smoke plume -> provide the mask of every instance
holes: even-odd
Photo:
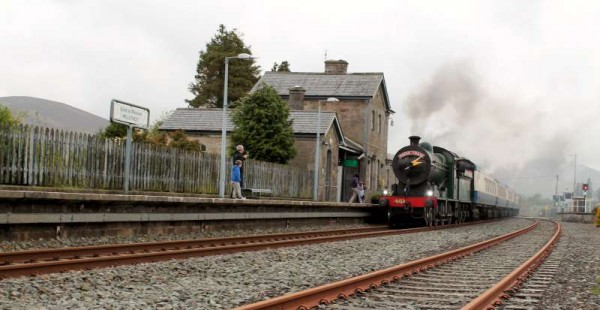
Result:
[[[572,137],[575,132],[545,111],[542,100],[534,98],[524,99],[505,94],[493,93],[495,81],[485,80],[469,62],[457,62],[444,65],[417,89],[408,96],[405,103],[405,111],[409,116],[411,124],[411,135],[419,135],[425,140],[453,151],[460,156],[468,158],[477,164],[479,170],[493,174],[503,182],[516,188],[518,192],[530,195],[537,192],[547,194],[555,191],[555,175],[560,173],[568,175],[569,151],[572,147]]]

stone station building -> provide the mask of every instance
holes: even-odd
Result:
[[[266,72],[251,91],[255,90],[263,84],[272,86],[289,105],[297,153],[296,157],[290,160],[289,164],[303,167],[310,170],[314,169],[316,137],[317,109],[321,105],[319,189],[319,201],[347,201],[351,195],[350,182],[353,174],[359,173],[367,188],[367,196],[390,186],[393,176],[387,157],[388,119],[393,112],[388,96],[383,73],[347,73],[348,62],[341,60],[327,60],[324,72]],[[222,109],[182,108],[176,110],[162,125],[161,130],[169,131],[181,129],[205,146],[206,151],[212,153],[220,153],[221,135]],[[234,128],[229,118],[227,123],[228,141]],[[334,97],[337,101],[327,101]]]

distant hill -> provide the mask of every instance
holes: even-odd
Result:
[[[9,97],[0,97],[0,105],[8,107],[11,111],[18,112],[25,112],[26,116],[23,121],[28,124],[52,128],[64,129],[71,131],[91,133],[97,133],[100,129],[104,129],[109,124],[108,120],[64,103],[39,98],[22,96],[13,96]]]

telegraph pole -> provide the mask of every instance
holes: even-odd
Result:
[[[574,156],[574,176],[573,191],[573,195],[575,195],[576,187],[576,164],[577,154],[569,154],[569,156]]]
[[[576,168],[577,158],[577,154],[574,154],[574,182],[573,191],[573,195],[575,194],[576,182]]]

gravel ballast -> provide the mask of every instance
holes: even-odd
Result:
[[[306,246],[166,262],[40,276],[31,278],[6,279],[0,282],[0,308],[17,309],[32,308],[53,309],[76,308],[130,309],[147,307],[167,309],[197,308],[202,309],[224,309],[308,288],[406,262],[510,232],[527,226],[532,222],[524,219],[510,219],[486,224],[484,228],[480,225],[412,234],[355,240]]]
[[[563,232],[557,248],[561,247],[562,257],[558,273],[554,275],[553,281],[543,295],[539,309],[600,309],[600,228],[590,224],[562,222]]]
[[[226,237],[268,234],[301,232],[321,230],[325,229],[330,230],[370,227],[374,225],[360,224],[355,225],[345,225],[313,226],[283,227],[279,228],[273,227],[267,228],[237,229],[210,231],[205,231],[190,233],[168,234],[121,236],[87,237],[79,237],[48,239],[43,239],[18,242],[4,241],[0,241],[0,252],[4,252],[67,247],[87,246],[111,244],[151,242],[208,238]]]

